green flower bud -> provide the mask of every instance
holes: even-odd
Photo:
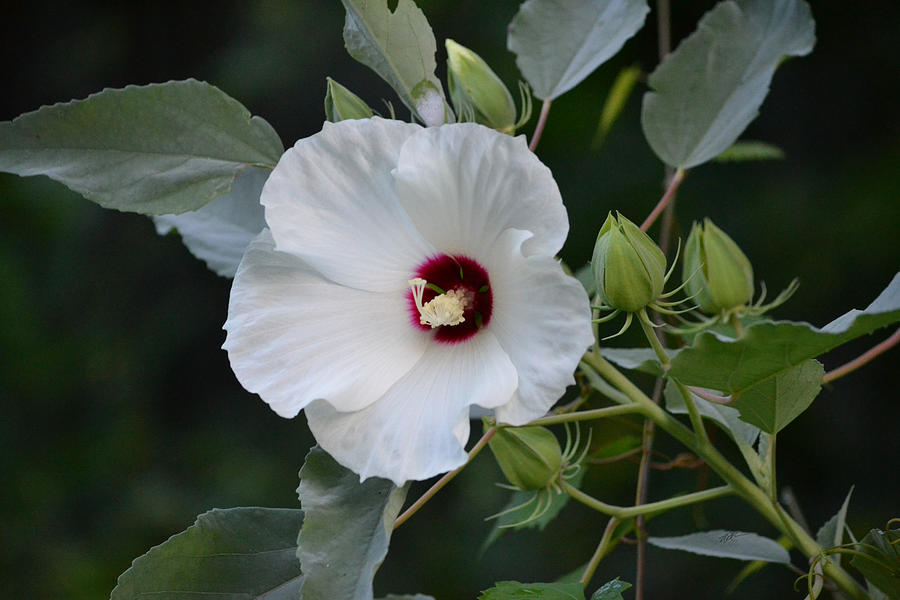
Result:
[[[326,96],[324,102],[327,121],[336,122],[349,119],[365,119],[373,116],[373,111],[364,101],[339,83],[328,77]]]
[[[752,298],[754,293],[753,272],[750,262],[734,241],[707,218],[702,225],[694,223],[686,245],[683,267],[683,277],[687,294],[708,314],[716,314],[746,305]]]
[[[606,305],[625,312],[635,312],[658,299],[662,293],[665,282],[666,258],[655,242],[633,223],[618,212],[616,218],[610,213],[599,232],[592,259],[592,267],[600,300]]]
[[[514,133],[516,124],[516,109],[512,96],[501,80],[480,56],[448,38],[445,43],[448,56],[448,88],[457,114],[461,116],[469,112],[475,113],[471,116],[477,122],[508,134]]]
[[[537,490],[546,488],[559,476],[562,464],[562,453],[555,435],[549,429],[535,426],[512,428],[500,428],[490,440],[489,445],[501,469],[509,482],[516,487],[523,490]]]

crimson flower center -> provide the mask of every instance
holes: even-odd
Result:
[[[492,292],[487,271],[476,261],[466,256],[441,254],[430,258],[416,268],[414,277],[410,281],[411,289],[408,296],[410,314],[413,325],[422,330],[433,331],[435,340],[444,343],[457,343],[470,338],[490,322],[493,304]]]

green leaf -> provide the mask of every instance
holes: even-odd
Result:
[[[821,390],[824,374],[824,367],[817,361],[809,359],[793,367],[779,372],[773,377],[764,380],[738,394],[730,405],[737,409],[742,420],[753,425],[770,434],[777,433],[808,408]]]
[[[135,560],[119,578],[109,600],[130,600],[141,597],[163,600],[195,600],[199,597],[219,597],[267,600],[292,600],[296,598],[302,581],[300,565],[296,559],[296,536],[303,519],[303,513],[296,509],[252,508],[215,509],[199,516],[193,525]]]
[[[596,132],[592,141],[592,147],[596,149],[602,145],[613,125],[620,115],[624,107],[641,75],[641,70],[638,66],[634,65],[622,69],[618,74],[611,87],[602,109]]]
[[[533,583],[525,584],[513,581],[497,582],[494,587],[482,592],[477,600],[584,600],[584,589],[582,583]]]
[[[390,481],[374,477],[360,483],[358,475],[340,465],[322,449],[315,447],[309,452],[300,474],[299,497],[306,516],[298,541],[297,554],[305,577],[301,591],[303,600],[364,600],[373,598],[372,581],[377,569],[386,556],[393,524],[405,499],[407,487],[398,488]]]
[[[825,549],[833,548],[841,545],[846,521],[846,516],[850,500],[854,487],[852,486],[838,512],[822,525],[816,535],[816,542]],[[831,559],[840,564],[840,554],[834,554]]]
[[[599,352],[604,358],[625,369],[631,370],[635,370],[657,376],[663,376],[664,372],[661,364],[654,351],[649,348],[616,348],[602,347]],[[666,349],[666,352],[670,359],[677,356],[681,349]]]
[[[239,103],[212,85],[194,80],[104,90],[85,99],[47,106],[0,124],[0,170],[24,176],[45,175],[104,207],[152,215],[179,213],[197,209],[229,191],[236,174],[247,166],[274,168],[283,152],[282,142],[270,125],[259,117],[254,117]]]
[[[649,537],[648,542],[653,545],[662,548],[685,551],[703,555],[744,560],[758,560],[768,562],[790,564],[790,558],[787,550],[773,540],[751,533],[720,530],[714,530],[675,537]]]
[[[774,72],[784,56],[801,56],[810,53],[815,42],[814,22],[808,5],[801,0],[726,0],[718,4],[700,20],[697,30],[682,42],[647,79],[652,90],[644,95],[641,120],[644,132],[652,149],[668,165],[687,168],[706,162],[726,150],[756,116],[767,93]]]
[[[510,24],[507,42],[508,49],[517,55],[516,63],[537,97],[543,100],[553,100],[579,83],[599,66],[618,52],[627,40],[640,29],[649,10],[646,0],[527,0],[522,5]]]
[[[632,585],[617,578],[604,584],[592,595],[590,600],[623,600],[622,593],[623,592],[632,587]]]
[[[347,51],[355,59],[372,69],[395,90],[405,105],[426,125],[439,125],[445,122],[447,109],[441,84],[434,73],[436,66],[435,56],[436,44],[434,36],[425,16],[412,0],[399,0],[395,11],[391,13],[386,0],[342,0],[346,13],[343,35]]]
[[[701,415],[714,421],[733,439],[737,442],[752,446],[758,437],[760,432],[759,428],[740,419],[738,410],[729,405],[725,405],[712,402],[692,393],[692,397]],[[683,398],[677,387],[669,381],[666,385],[664,395],[666,402],[666,409],[674,414],[688,414],[688,410]]]
[[[844,343],[900,320],[900,272],[879,297],[864,310],[852,310],[820,329],[806,323],[764,321],[749,325],[740,339],[729,339],[707,332],[696,337],[693,347],[682,349],[673,359],[670,374],[682,383],[721,391],[730,395],[739,394],[766,380],[791,369]]]
[[[785,156],[784,152],[776,146],[765,142],[745,140],[736,142],[712,160],[719,162],[740,162],[770,160],[782,160]]]
[[[153,217],[157,232],[163,235],[175,230],[181,235],[183,243],[194,256],[204,261],[211,270],[224,277],[233,278],[247,246],[266,226],[263,208],[259,201],[262,188],[271,171],[257,168],[247,168],[238,174],[229,192],[197,210],[177,215],[163,215]]]
[[[864,556],[856,555],[851,561],[851,565],[861,573],[869,584],[875,586],[889,598],[900,598],[900,531],[889,529],[885,531],[873,529],[856,545],[856,551],[861,552]]]

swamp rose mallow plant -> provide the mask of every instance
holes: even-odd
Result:
[[[238,379],[282,416],[293,417],[303,409],[317,442],[341,463],[365,478],[378,475],[398,483],[428,478],[464,464],[471,404],[494,410],[499,422],[520,425],[544,414],[573,382],[573,371],[592,338],[588,297],[580,284],[565,273],[554,258],[568,231],[567,215],[551,173],[528,149],[525,142],[472,123],[432,128],[375,118],[326,123],[321,133],[300,141],[283,155],[261,193],[268,228],[250,245],[236,274],[230,300],[225,347]]]

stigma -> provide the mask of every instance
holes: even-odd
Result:
[[[420,324],[429,326],[433,329],[443,326],[453,326],[465,322],[464,312],[472,302],[472,293],[464,289],[453,289],[439,294],[430,301],[423,303],[423,294],[428,283],[425,279],[418,277],[412,279],[408,282],[413,292],[413,299],[420,316]]]

